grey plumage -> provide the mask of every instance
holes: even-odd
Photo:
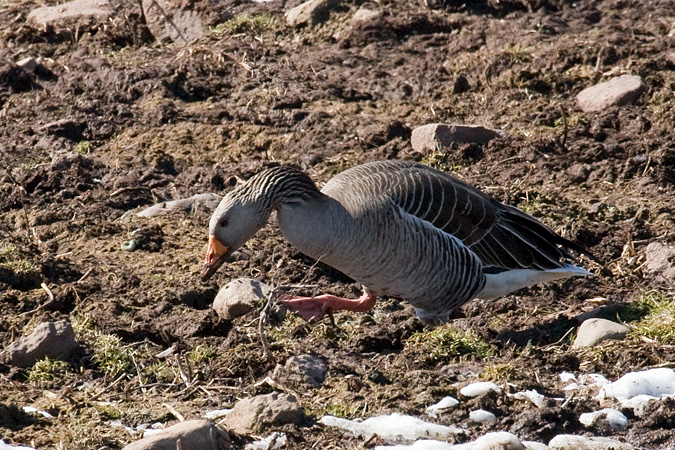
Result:
[[[341,271],[374,292],[407,300],[422,314],[443,318],[454,308],[473,298],[494,298],[525,286],[564,277],[589,275],[586,270],[569,263],[572,257],[569,250],[586,252],[575,244],[565,239],[537,220],[517,209],[503,204],[477,189],[442,172],[409,161],[381,161],[358,166],[338,174],[319,191],[308,175],[293,166],[276,167],[259,173],[224,197],[211,219],[209,232],[230,251],[239,247],[266,223],[271,212],[276,209],[280,229],[289,242],[302,252]]]

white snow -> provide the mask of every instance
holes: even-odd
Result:
[[[24,412],[29,413],[35,413],[39,414],[48,419],[53,419],[54,417],[53,415],[46,411],[40,410],[32,406],[24,406],[23,408]]]
[[[0,450],[36,450],[31,447],[19,446],[12,446],[8,444],[7,444],[2,440],[0,440]]]
[[[619,411],[610,408],[606,408],[601,410],[589,413],[582,413],[579,420],[584,426],[589,427],[594,425],[600,421],[606,421],[612,429],[625,430],[628,426],[628,420],[626,416]]]
[[[426,408],[426,411],[429,416],[435,418],[439,415],[444,413],[455,406],[459,404],[458,400],[450,396],[446,396],[437,403]]]
[[[527,390],[525,391],[521,391],[514,394],[506,394],[510,397],[520,400],[527,400],[531,402],[539,408],[545,407],[545,401],[546,397],[544,395],[540,394],[535,390]]]
[[[564,383],[568,383],[572,381],[576,381],[576,377],[573,373],[565,371],[564,371],[559,375],[562,382]]]
[[[568,450],[572,449],[579,450],[605,450],[609,449],[616,450],[631,450],[635,449],[632,445],[624,443],[614,439],[603,437],[591,437],[572,435],[556,435],[548,444],[550,450]]]
[[[651,400],[656,400],[675,396],[675,370],[667,368],[657,368],[638,372],[630,372],[624,375],[616,381],[603,386],[596,398],[600,399],[613,398],[619,401],[622,406],[633,408],[637,415],[641,415],[647,402]]]
[[[286,433],[274,432],[267,437],[250,443],[245,446],[245,450],[274,450],[282,447],[286,445],[287,440]]]
[[[496,424],[497,420],[496,416],[492,413],[482,409],[477,410],[469,412],[469,417],[472,421],[485,424]]]
[[[475,382],[464,387],[460,390],[460,394],[466,397],[476,397],[491,391],[495,391],[496,393],[501,394],[502,390],[499,386],[492,382]]]
[[[458,434],[463,434],[464,430],[460,428],[444,426],[426,422],[414,417],[393,412],[393,414],[374,417],[361,421],[355,421],[329,416],[323,416],[320,420],[323,425],[338,427],[346,430],[355,435],[362,436],[367,440],[376,435],[389,444],[409,443],[421,438],[432,439],[448,439]]]
[[[221,418],[225,416],[230,413],[233,409],[221,409],[219,410],[210,410],[205,413],[203,417],[206,419],[212,420],[216,420]]]
[[[420,440],[411,445],[381,446],[376,446],[374,450],[493,450],[497,449],[510,450],[525,450],[526,448],[516,436],[510,433],[501,431],[503,432],[494,432],[488,433],[469,443],[454,445],[444,442],[432,440]]]

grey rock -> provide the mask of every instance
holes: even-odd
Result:
[[[654,242],[649,244],[645,250],[645,265],[643,269],[646,274],[651,275],[657,278],[663,278],[671,285],[675,284],[675,246],[665,244],[658,242]]]
[[[198,12],[191,8],[184,8],[184,2],[177,0],[142,0],[141,4],[148,28],[157,41],[164,42],[164,41],[173,42],[184,45],[192,42],[203,36],[203,26],[201,18]]]
[[[581,91],[576,98],[581,109],[585,112],[596,112],[601,111],[611,106],[620,106],[632,103],[637,100],[642,93],[646,91],[647,87],[639,76],[627,75],[622,75],[605,82],[594,85]]]
[[[381,14],[377,11],[362,7],[354,14],[351,20],[352,25],[357,25],[357,24],[361,25],[369,23],[374,21],[380,18]]]
[[[484,144],[493,139],[507,136],[507,133],[500,130],[491,129],[475,125],[443,124],[437,123],[435,124],[429,124],[415,128],[412,132],[411,139],[411,143],[414,150],[424,152],[434,151],[440,148],[448,146],[453,143],[471,143]]]
[[[624,339],[630,330],[625,326],[616,322],[600,318],[587,319],[582,323],[577,332],[577,336],[573,344],[573,348],[579,348],[593,346],[598,344],[606,340],[611,339],[619,340]]]
[[[226,320],[230,320],[248,313],[257,307],[265,299],[272,289],[269,285],[249,278],[240,278],[230,282],[221,288],[216,297],[212,306],[218,316]]]
[[[36,24],[42,26],[54,26],[63,27],[86,23],[93,21],[102,22],[108,19],[113,13],[113,9],[110,2],[106,0],[74,0],[69,2],[64,3],[54,6],[47,6],[34,9],[29,13],[27,19]]]
[[[231,448],[231,441],[227,432],[219,428],[211,422],[204,420],[192,420],[179,423],[163,430],[161,432],[139,440],[125,446],[123,450],[174,450],[178,449],[185,450],[223,450]]]
[[[136,214],[138,217],[153,217],[176,209],[180,209],[186,212],[190,212],[194,208],[198,206],[202,206],[206,209],[211,210],[215,209],[222,197],[214,193],[204,193],[200,194],[196,194],[187,198],[163,202],[144,209]]]
[[[282,384],[303,384],[313,388],[319,388],[324,381],[329,367],[324,363],[322,359],[317,356],[306,354],[289,357],[283,367],[278,364],[274,371],[273,378],[282,382]]]
[[[330,11],[340,4],[342,0],[309,0],[293,8],[286,12],[285,16],[288,25],[295,27],[303,26],[306,25],[315,26],[326,21],[329,17]]]
[[[225,423],[227,429],[239,434],[246,435],[263,431],[272,426],[280,426],[286,424],[301,424],[307,419],[303,408],[299,406],[294,396],[276,392],[269,394],[243,399],[235,404],[233,410],[226,416]]]
[[[54,322],[44,322],[38,325],[32,333],[28,336],[20,338],[13,342],[4,350],[2,359],[13,365],[20,367],[28,367],[32,365],[37,361],[47,357],[54,359],[60,359],[67,358],[78,345],[75,339],[75,335],[71,325],[65,320],[61,320]]]
[[[632,445],[609,438],[601,437],[591,437],[571,435],[557,435],[548,444],[550,450],[606,450],[610,449],[615,450],[632,450],[635,448]]]
[[[35,72],[36,70],[39,66],[39,64],[35,58],[30,57],[26,57],[16,62],[16,65],[22,68],[27,71],[31,72]]]

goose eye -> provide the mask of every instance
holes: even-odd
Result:
[[[222,228],[224,228],[228,226],[228,219],[226,218],[221,218],[219,223]]]

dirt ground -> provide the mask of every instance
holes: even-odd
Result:
[[[213,25],[202,39],[183,47],[154,42],[134,6],[103,23],[64,32],[31,27],[24,18],[39,2],[2,0],[0,14],[0,347],[46,320],[67,318],[74,324],[81,349],[51,380],[29,378],[31,371],[0,364],[0,439],[42,448],[121,448],[138,437],[109,424],[116,419],[128,426],[177,420],[167,404],[187,418],[200,418],[206,410],[230,407],[239,399],[274,390],[262,380],[291,355],[312,352],[329,365],[328,379],[318,390],[288,385],[314,420],[328,413],[350,418],[397,412],[422,416],[426,407],[475,379],[490,379],[553,397],[565,397],[559,372],[601,373],[613,380],[627,372],[666,364],[675,358],[673,345],[630,339],[589,350],[571,350],[578,315],[604,306],[610,319],[647,291],[670,288],[642,272],[644,246],[653,241],[673,243],[675,163],[675,2],[664,0],[516,0],[480,2],[440,2],[435,9],[410,1],[344,2],[319,27],[294,29],[286,25],[283,13],[296,4],[279,0],[263,3],[229,0],[211,4]],[[265,328],[273,359],[263,358],[256,311],[230,322],[219,320],[209,306],[221,285],[245,275],[273,285],[297,283],[318,284],[317,290],[352,296],[360,287],[333,269],[314,262],[287,245],[272,222],[243,248],[245,257],[221,269],[206,285],[199,281],[210,211],[202,207],[145,219],[132,213],[152,204],[205,192],[224,192],[237,180],[276,163],[297,163],[320,182],[357,163],[388,158],[419,159],[456,174],[502,200],[526,210],[592,252],[602,264],[583,261],[595,276],[534,287],[490,303],[472,302],[462,307],[450,325],[457,330],[471,330],[491,347],[491,357],[434,355],[407,342],[423,328],[408,305],[384,298],[370,314],[336,314],[337,329],[327,321],[309,325],[292,316]],[[546,442],[557,434],[608,435],[646,449],[674,448],[675,436],[671,405],[639,418],[626,411],[631,425],[626,431],[588,430],[577,421],[579,414],[600,408],[594,400],[576,398],[542,408],[501,401],[491,406],[499,420],[492,428],[471,424],[467,413],[477,405],[467,402],[436,422],[467,427],[470,440],[490,430],[507,430],[524,439]],[[510,136],[484,145],[458,145],[430,155],[414,152],[409,142],[412,128],[434,122],[478,124],[507,131]],[[581,89],[620,74],[640,75],[649,89],[635,104],[584,115],[574,99]],[[361,440],[315,425],[284,427],[291,449],[360,447]],[[134,363],[117,371],[104,369],[96,352],[103,335],[116,335]],[[162,360],[154,355],[174,345],[190,370],[188,383],[180,374],[176,355]],[[378,19],[352,25],[351,18],[361,6],[381,12]],[[12,64],[27,55],[39,59],[41,69],[29,73]],[[57,417],[51,420],[21,411],[26,404],[45,409]],[[132,237],[140,243],[133,253],[120,248]],[[43,282],[56,298],[45,307],[48,297]],[[252,438],[234,436],[239,446]]]

